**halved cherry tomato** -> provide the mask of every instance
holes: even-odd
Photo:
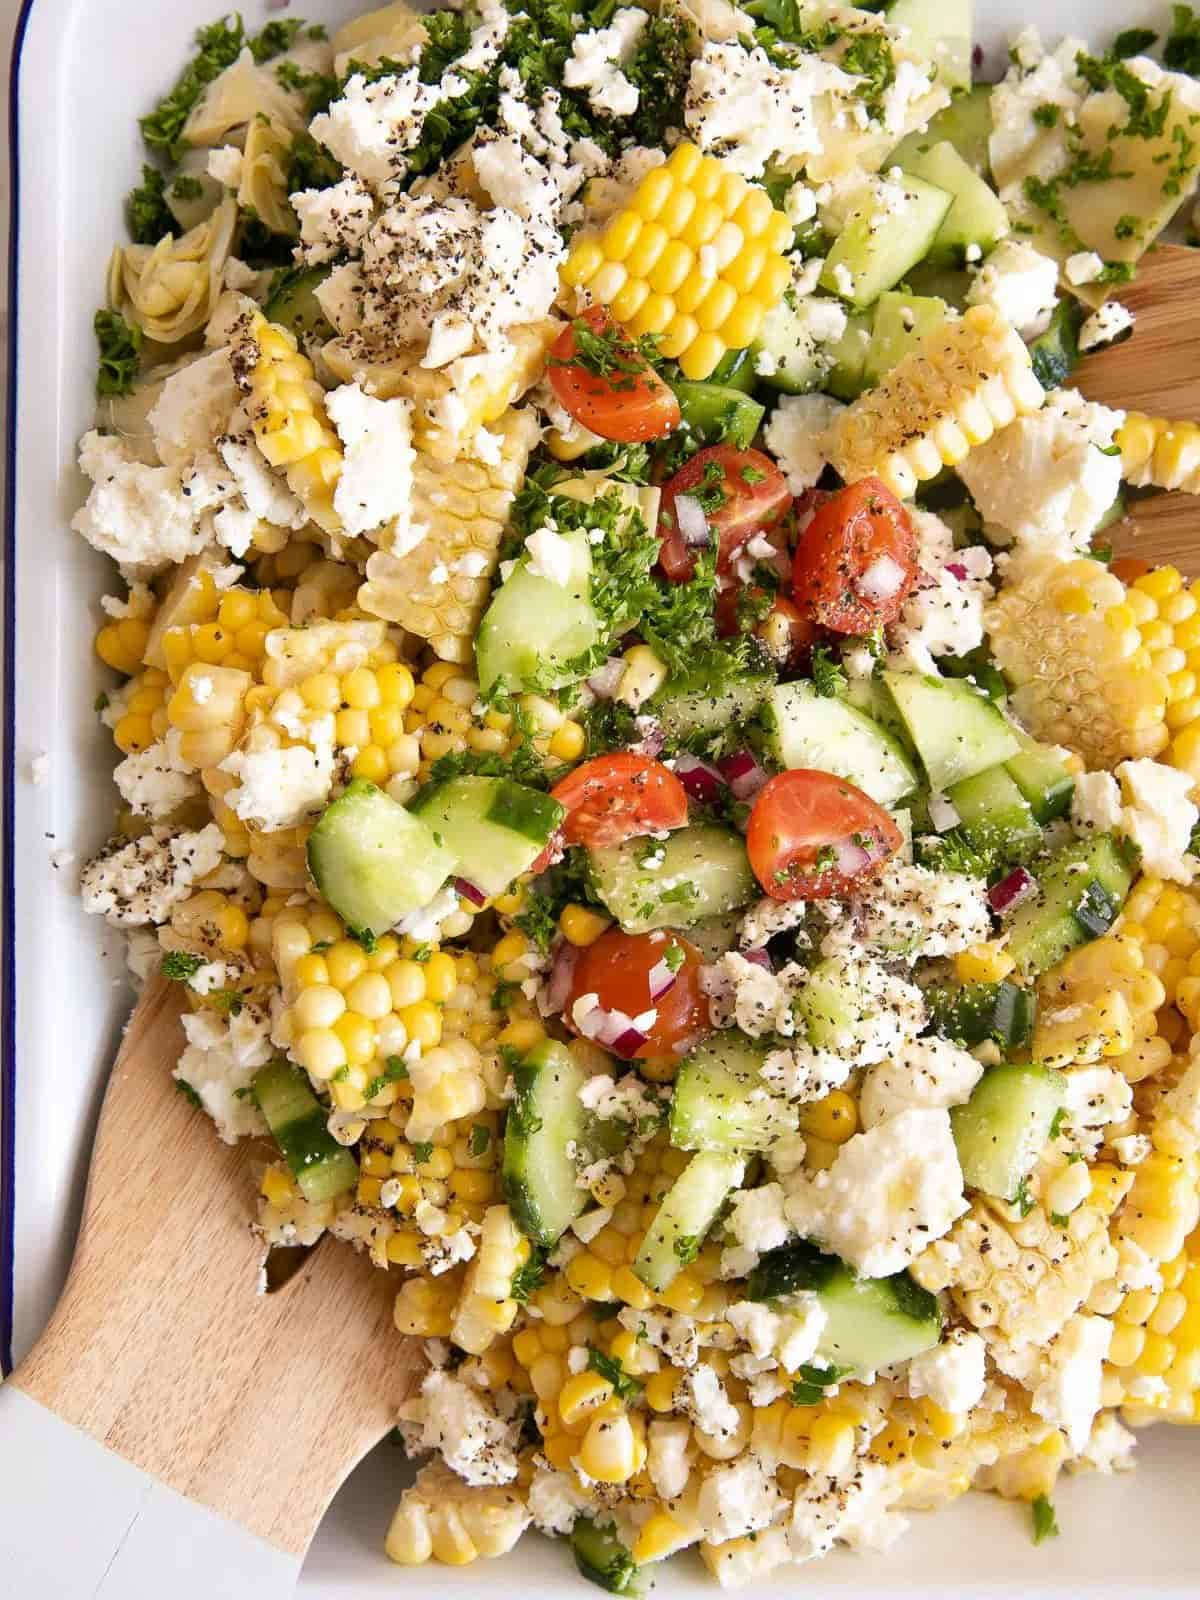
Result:
[[[892,817],[861,789],[831,774],[811,769],[791,769],[772,778],[759,792],[749,819],[746,841],[752,869],[766,893],[775,900],[821,899],[842,895],[879,873],[888,859],[901,847],[901,834]]]
[[[1151,563],[1141,558],[1132,556],[1122,556],[1109,562],[1109,570],[1126,585],[1131,585],[1152,570]]]
[[[711,534],[718,540],[718,571],[728,572],[739,549],[757,532],[777,524],[792,501],[783,475],[771,459],[757,449],[738,450],[729,445],[716,445],[698,451],[663,487],[658,528],[660,542],[659,564],[669,580],[688,582],[695,574],[695,554],[680,532],[675,504],[678,494],[697,498],[705,512]]]
[[[788,598],[780,593],[768,598],[766,591],[757,586],[742,589],[732,586],[718,595],[715,607],[716,630],[719,637],[731,637],[748,630],[741,625],[748,611],[751,618],[758,614],[749,631],[762,641],[769,654],[782,666],[794,666],[802,661],[819,636],[819,628]]]
[[[662,438],[678,427],[681,415],[679,403],[670,387],[659,377],[635,345],[600,307],[590,307],[570,323],[551,348],[548,373],[556,398],[575,419],[602,438],[620,442],[641,442]]]
[[[832,495],[817,508],[796,549],[792,577],[794,598],[802,610],[820,625],[840,633],[860,634],[896,620],[911,590],[918,571],[915,533],[905,508],[877,478],[867,478]]]
[[[582,950],[575,966],[563,1019],[575,1032],[582,1032],[573,1015],[575,1002],[587,995],[596,995],[600,1007],[638,1019],[653,1010],[654,1019],[650,1026],[641,1028],[646,1040],[633,1048],[616,1049],[611,1042],[603,1046],[626,1059],[682,1055],[710,1030],[707,999],[701,989],[699,978],[704,959],[700,951],[683,936],[670,930],[631,935],[612,927],[592,944]],[[650,973],[663,962],[678,964],[671,987],[654,1000],[651,996]],[[683,956],[669,954],[673,946]]]
[[[585,762],[554,787],[551,795],[568,809],[561,831],[567,844],[601,847],[620,843],[636,837],[684,826],[688,820],[687,794],[680,780],[661,762],[629,752],[613,752]]]

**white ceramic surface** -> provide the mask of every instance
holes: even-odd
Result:
[[[121,198],[135,180],[142,156],[135,119],[174,80],[194,29],[222,9],[211,0],[31,0],[23,21],[16,131],[19,136],[18,275],[12,312],[17,358],[14,546],[7,551],[9,686],[15,695],[9,748],[9,853],[13,923],[0,932],[6,986],[4,1022],[15,1091],[0,1110],[0,1166],[15,1146],[15,1160],[0,1175],[0,1236],[13,1207],[12,1282],[0,1281],[0,1362],[21,1355],[45,1321],[66,1269],[99,1090],[130,1000],[118,944],[77,908],[74,863],[54,867],[54,853],[69,850],[82,860],[106,832],[111,743],[91,709],[102,680],[89,648],[99,596],[115,583],[108,565],[67,529],[82,488],[73,464],[73,443],[92,418],[92,310],[102,300],[104,263],[122,229]],[[1083,1585],[1096,1594],[1200,1593],[1200,1540],[1188,1475],[1200,1464],[1200,1438],[1181,1430],[1159,1430],[1144,1439],[1141,1470],[1134,1478],[1068,1480],[1055,1497],[1064,1537],[1035,1549],[1028,1539],[1026,1510],[977,1496],[917,1525],[887,1557],[838,1556],[766,1589],[813,1583],[864,1597],[899,1588],[934,1595],[1050,1595]],[[574,1580],[566,1550],[530,1536],[510,1558],[465,1572],[431,1567],[407,1576],[386,1563],[380,1547],[390,1509],[409,1472],[400,1452],[386,1444],[353,1475],[328,1516],[305,1566],[299,1592],[309,1600],[343,1600],[405,1589],[423,1596],[497,1593],[516,1582],[543,1596]],[[1065,0],[1050,13],[1024,0],[979,0],[985,62],[999,69],[1008,32],[1033,18],[1053,32],[1072,30],[1100,45],[1117,27],[1162,22],[1168,8],[1135,0]],[[673,1563],[657,1585],[663,1597],[715,1592],[695,1563]],[[342,0],[313,0],[297,10],[333,22],[364,8]],[[31,763],[42,752],[50,757],[46,784],[31,783]],[[266,0],[252,0],[241,9],[253,26],[266,16]],[[12,1351],[4,1350],[4,1305],[12,1292]],[[0,1279],[8,1276],[0,1239]]]

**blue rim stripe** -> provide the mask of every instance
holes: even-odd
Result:
[[[15,676],[16,542],[18,244],[20,208],[19,123],[19,79],[26,33],[35,0],[24,0],[16,25],[9,77],[10,217],[8,273],[9,333],[7,376],[7,436],[5,446],[6,488],[4,514],[3,675],[4,681],[3,736],[4,761],[0,840],[3,903],[0,907],[0,945],[4,949],[0,976],[0,1374],[11,1372],[15,1299],[16,1002],[15,847]]]

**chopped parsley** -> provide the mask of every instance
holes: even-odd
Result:
[[[197,1108],[202,1108],[203,1103],[199,1094],[190,1082],[182,1078],[175,1077],[173,1081],[177,1090],[183,1094],[190,1104]]]
[[[1028,1180],[1023,1176],[1019,1183],[1015,1194],[1010,1203],[1017,1208],[1021,1217],[1027,1217],[1034,1207],[1035,1201],[1028,1188]]]
[[[417,1141],[411,1145],[415,1165],[422,1165],[429,1162],[433,1154],[434,1146],[433,1141]]]
[[[373,954],[376,948],[377,942],[376,935],[369,929],[355,927],[347,925],[346,932],[349,938],[358,943],[368,955]]]
[[[172,981],[189,982],[204,964],[203,957],[181,950],[174,950],[166,953],[163,958],[160,969],[162,976]]]
[[[662,958],[671,973],[677,974],[686,960],[686,953],[681,945],[672,942],[665,951]]]
[[[131,237],[135,243],[156,244],[167,234],[175,231],[177,224],[166,202],[166,181],[162,171],[151,165],[143,163],[141,184],[130,192],[126,200],[126,216]],[[173,191],[177,195],[179,183],[199,181],[179,178]]]
[[[543,1253],[533,1250],[527,1260],[517,1268],[511,1281],[510,1298],[521,1304],[526,1304],[532,1295],[543,1283],[545,1275],[545,1258]]]
[[[557,933],[558,913],[553,895],[531,887],[527,892],[525,910],[515,918],[516,924],[529,938],[541,954],[547,954]]]
[[[139,325],[129,323],[116,312],[101,309],[96,312],[93,324],[99,348],[99,362],[96,385],[97,393],[103,396],[117,396],[131,393],[138,370],[143,334]]]
[[[468,1151],[471,1156],[477,1158],[482,1156],[487,1151],[491,1138],[491,1129],[485,1124],[478,1123],[473,1125],[468,1139]]]
[[[1119,60],[1124,60],[1144,53],[1154,45],[1158,36],[1152,29],[1135,28],[1123,31],[1117,35],[1111,47],[1110,54]]]
[[[1035,124],[1044,128],[1051,128],[1057,125],[1061,114],[1061,107],[1057,104],[1048,101],[1034,108],[1032,115]]]
[[[883,33],[861,33],[853,39],[842,54],[840,65],[844,70],[865,80],[858,93],[871,117],[876,120],[882,120],[885,94],[895,81],[895,65],[891,42]]]
[[[319,41],[328,36],[323,25],[317,24],[308,25],[301,19],[279,19],[267,23],[259,33],[248,41],[254,60],[260,65],[291,49],[302,33],[309,39]]]
[[[801,1365],[797,1370],[797,1377],[792,1383],[789,1394],[791,1404],[797,1406],[813,1406],[821,1403],[825,1397],[825,1389],[847,1374],[851,1369],[834,1366],[820,1367]]]
[[[1172,8],[1172,28],[1164,47],[1163,58],[1167,68],[1200,77],[1200,16],[1190,5],[1176,3]]]
[[[408,1080],[410,1075],[407,1066],[401,1057],[393,1055],[386,1058],[384,1072],[369,1081],[364,1091],[364,1098],[368,1101],[372,1100],[381,1090],[391,1083]]]
[[[186,66],[170,92],[161,99],[153,111],[139,120],[144,140],[150,148],[164,151],[171,160],[177,160],[182,152],[182,132],[190,114],[208,86],[228,67],[235,62],[247,42],[254,51],[257,41],[248,40],[241,17],[235,14],[200,29],[195,36],[196,53]]]
[[[1060,1532],[1053,1505],[1049,1498],[1044,1494],[1036,1497],[1031,1504],[1032,1528],[1032,1539],[1036,1546],[1048,1538],[1059,1536]]]
[[[816,646],[812,652],[812,676],[814,688],[820,697],[834,697],[844,692],[847,686],[847,676],[840,663],[834,661],[830,649],[826,646]]]
[[[645,375],[655,353],[654,336],[647,335],[636,340],[612,323],[595,328],[584,318],[578,317],[571,324],[575,352],[569,357],[551,358],[550,366],[578,367],[588,374],[605,379],[613,390],[620,391],[632,390],[637,380]]]
[[[171,189],[171,196],[182,201],[197,200],[201,198],[204,192],[203,184],[197,177],[181,173],[174,179]]]
[[[305,130],[294,135],[288,154],[287,169],[287,183],[290,194],[304,189],[332,187],[343,177],[343,169],[340,163]]]
[[[679,1262],[686,1267],[695,1261],[700,1249],[700,1240],[698,1235],[689,1235],[681,1234],[675,1237],[673,1244],[674,1254]]]
[[[690,72],[692,54],[688,19],[681,13],[651,14],[640,36],[631,59],[622,66],[623,75],[639,90],[638,106],[627,122],[630,137],[637,144],[658,148],[662,146],[668,129],[684,127],[684,103]]]
[[[642,1386],[638,1380],[625,1372],[619,1361],[593,1346],[588,1345],[588,1370],[595,1372],[611,1384],[617,1397],[625,1401],[635,1400],[640,1394]]]

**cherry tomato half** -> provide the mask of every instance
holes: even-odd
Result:
[[[766,893],[775,900],[823,899],[842,895],[879,873],[888,859],[901,847],[901,834],[892,817],[863,791],[832,774],[810,769],[791,769],[772,778],[759,793],[750,816],[746,839],[752,869]]]
[[[700,450],[664,485],[659,516],[660,566],[670,581],[688,582],[695,574],[695,554],[680,531],[675,501],[678,494],[697,498],[706,515],[710,533],[718,539],[718,571],[727,572],[739,549],[756,533],[777,523],[792,503],[785,478],[771,459],[756,449],[739,450],[729,445],[716,445]]]
[[[632,838],[684,826],[687,821],[687,794],[680,780],[661,762],[629,752],[614,752],[584,762],[553,788],[551,795],[568,809],[561,831],[567,844],[599,847],[618,844]]]
[[[681,415],[679,403],[670,387],[659,377],[635,345],[600,307],[590,307],[572,321],[551,347],[548,374],[556,398],[577,421],[605,439],[621,442],[642,442],[662,438],[678,427]]]
[[[757,585],[744,589],[730,587],[718,596],[715,608],[716,631],[719,637],[729,637],[748,631],[761,640],[768,653],[781,666],[793,667],[802,662],[819,636],[818,627],[789,598],[781,594],[770,595]]]
[[[879,480],[869,477],[834,494],[817,507],[798,544],[793,564],[793,592],[797,605],[819,625],[840,633],[862,634],[897,619],[918,572],[915,531],[904,507]]]
[[[643,1029],[645,1042],[632,1049],[615,1050],[611,1043],[603,1046],[626,1059],[682,1055],[710,1030],[708,1002],[700,987],[700,972],[705,960],[699,950],[680,934],[667,930],[632,935],[612,927],[591,945],[582,950],[576,963],[564,1014],[565,1023],[579,1033],[572,1011],[577,1000],[593,993],[604,1010],[623,1012],[632,1019],[654,1011],[653,1025]],[[672,985],[655,1000],[651,998],[651,973],[663,962],[678,963]]]

